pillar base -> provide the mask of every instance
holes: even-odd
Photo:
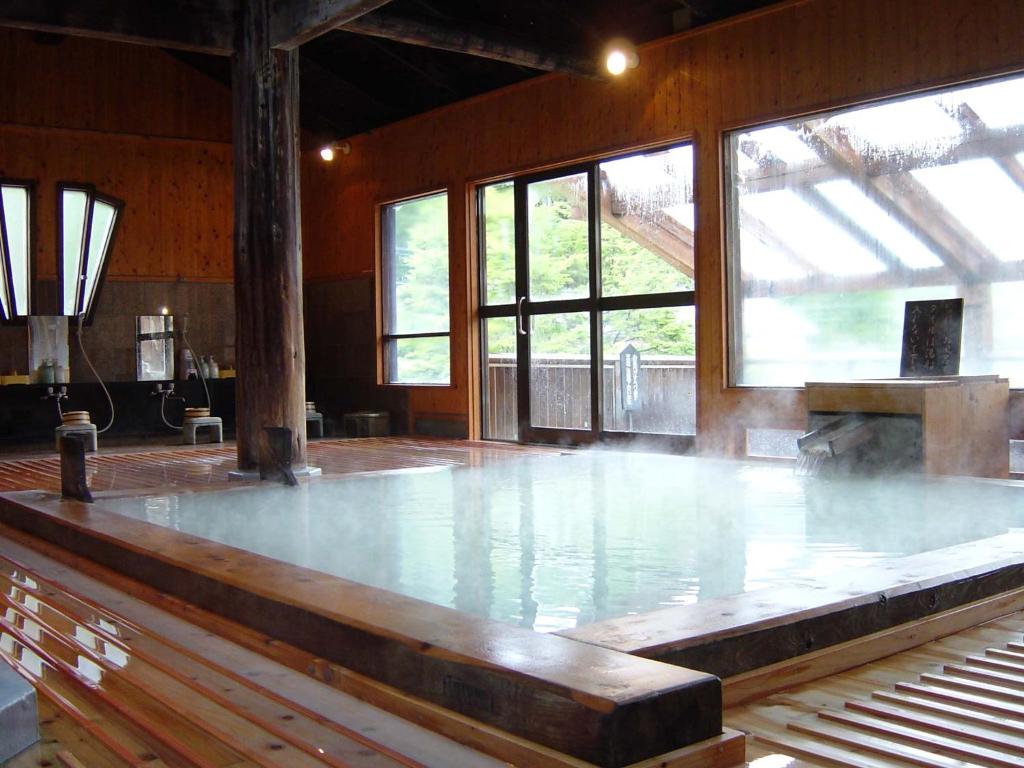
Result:
[[[228,471],[228,479],[232,481],[257,481],[261,479],[259,469],[246,470],[238,469]],[[297,477],[313,477],[322,475],[322,469],[317,467],[306,466],[301,468],[292,468],[293,474]]]

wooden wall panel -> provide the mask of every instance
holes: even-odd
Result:
[[[104,192],[124,200],[126,204],[108,272],[110,279],[180,279],[231,280],[232,268],[231,146],[189,141],[154,140],[87,132],[30,129],[0,125],[0,175],[37,180],[37,275],[41,278],[56,277],[56,184],[60,181],[90,182]]]
[[[374,261],[374,212],[376,203],[447,186],[453,205],[473,182],[690,136],[695,139],[697,163],[698,425],[702,450],[739,452],[745,425],[802,425],[803,392],[790,390],[740,390],[727,388],[720,167],[722,131],[740,126],[1024,67],[1024,4],[1017,0],[794,0],[738,19],[642,47],[640,67],[616,82],[597,82],[550,75],[430,113],[352,139],[352,153],[325,167],[309,154],[304,163],[304,267],[307,278],[328,280],[372,273]],[[465,416],[470,410],[468,340],[462,326],[474,321],[465,276],[471,260],[466,229],[472,224],[465,210],[452,231],[452,305],[456,379],[451,388],[413,389],[411,409]]]
[[[115,133],[199,139],[221,142],[231,141],[231,104],[227,89],[160,49],[71,37],[45,43],[32,33],[0,28],[0,122],[37,126],[63,127]]]
[[[87,182],[127,203],[107,276],[116,279],[230,281],[232,277],[232,206],[231,111],[229,90],[159,49],[73,38],[49,44],[29,33],[0,29],[0,168],[0,175],[34,179],[37,183],[37,276],[52,279],[56,273],[55,240],[56,184],[60,181]]]

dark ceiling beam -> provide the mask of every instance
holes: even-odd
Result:
[[[331,138],[335,139],[353,135],[396,119],[397,114],[394,109],[380,102],[361,89],[342,79],[312,56],[307,49],[302,49],[300,61],[301,82],[300,93],[302,117],[315,113],[325,125],[319,129],[330,126]]]
[[[235,0],[85,0],[4,0],[0,5],[0,25],[39,32],[63,34],[223,55],[231,54],[234,46]]]
[[[390,0],[275,0],[273,8],[273,17],[271,21],[271,39],[273,47],[285,50],[291,50],[333,29],[351,22],[360,17],[385,5]]]
[[[387,11],[378,11],[347,23],[341,28],[345,31],[368,36],[383,38],[407,44],[486,58],[537,70],[558,72],[591,78],[600,78],[596,62],[564,53],[542,50],[512,39],[498,31],[478,31],[447,22],[432,23],[422,20],[402,17]]]

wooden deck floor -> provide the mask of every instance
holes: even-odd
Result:
[[[777,693],[748,705],[727,710],[725,720],[729,726],[749,733],[748,755],[780,751],[820,765],[877,768],[908,765],[947,768],[957,766],[1024,767],[1024,614],[1020,612],[831,677]]]
[[[308,462],[328,475],[423,467],[471,465],[475,466],[527,455],[558,453],[554,448],[530,447],[501,443],[415,438],[365,438],[346,440],[320,440],[308,444]],[[227,473],[237,466],[234,444],[220,444],[215,446],[185,446],[152,450],[118,450],[87,455],[87,478],[92,491],[128,490],[175,486],[203,485],[228,481]],[[0,490],[60,490],[60,466],[59,455],[44,457],[5,457],[0,460]]]

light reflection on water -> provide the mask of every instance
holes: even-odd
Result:
[[[555,631],[600,620],[770,587],[819,584],[845,569],[997,535],[1024,524],[1024,488],[961,481],[815,479],[794,476],[788,467],[637,453],[596,451],[555,457],[533,457],[484,467],[360,476],[310,483],[293,490],[279,486],[104,501],[103,507],[153,523],[424,600],[542,631]]]

